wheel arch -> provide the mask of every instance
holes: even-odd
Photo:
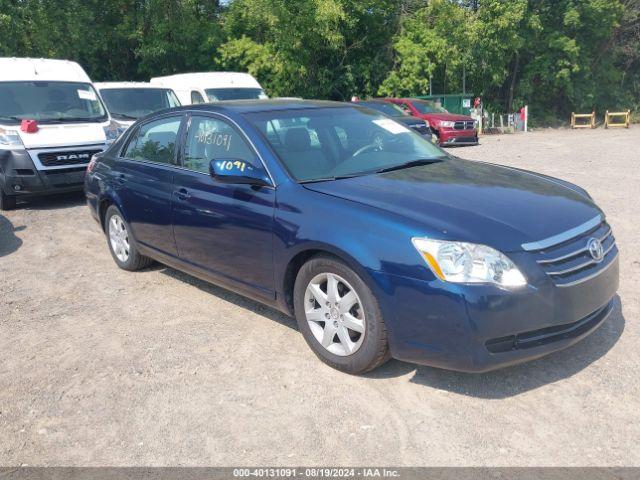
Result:
[[[300,269],[309,259],[318,255],[324,255],[336,258],[344,263],[350,268],[371,288],[372,286],[372,279],[363,265],[352,256],[343,250],[331,245],[313,242],[300,247],[290,253],[281,277],[280,288],[282,296],[281,304],[288,313],[294,315],[293,296],[293,292],[296,278]]]

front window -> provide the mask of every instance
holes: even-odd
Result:
[[[139,127],[138,131],[131,138],[125,152],[124,156],[130,160],[146,161],[164,164],[174,164],[176,142],[181,123],[181,117],[169,117],[147,123]]]
[[[159,110],[179,106],[180,104],[173,91],[168,89],[148,88],[109,88],[101,90],[101,96],[113,118],[124,120],[135,120]]]
[[[188,169],[203,173],[209,173],[209,165],[212,160],[227,159],[242,160],[250,164],[254,163],[256,157],[252,150],[234,127],[224,120],[211,117],[192,116],[191,119],[184,149],[183,166]]]
[[[13,123],[18,124],[24,119],[29,119],[44,123],[105,121],[107,117],[106,112],[92,85],[86,83],[64,82],[28,81],[18,82],[0,82],[0,121],[4,123]]]
[[[433,113],[447,113],[447,110],[433,102],[425,100],[415,100],[411,102],[415,109],[422,114]]]
[[[265,92],[259,88],[216,88],[214,89],[206,89],[205,91],[210,101],[213,102],[227,100],[256,99],[263,99],[267,98]]]
[[[419,161],[436,161],[446,156],[440,149],[403,125],[377,112],[356,106],[345,108],[326,108],[259,112],[246,115],[268,141],[292,176],[299,181],[313,181],[345,176],[365,175]]]

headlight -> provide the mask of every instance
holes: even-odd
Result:
[[[455,122],[451,121],[443,121],[439,124],[443,127],[448,128],[453,128],[455,124]]]
[[[24,148],[23,143],[18,132],[14,130],[11,130],[0,128],[0,145],[4,147],[13,148]]]
[[[500,252],[490,247],[483,245],[461,242],[435,240],[424,238],[413,238],[412,243],[435,275],[442,280],[455,283],[490,283],[508,287],[518,287],[526,284],[526,279],[510,259]]]

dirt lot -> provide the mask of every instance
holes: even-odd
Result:
[[[370,465],[640,465],[640,301],[640,242],[638,234],[640,178],[640,127],[628,130],[544,131],[529,134],[483,138],[481,146],[452,151],[463,157],[519,166],[564,178],[586,187],[607,213],[621,251],[621,283],[618,306],[612,318],[593,335],[572,348],[529,364],[481,375],[466,375],[393,361],[366,377],[354,377],[336,372],[320,363],[306,346],[292,319],[239,296],[162,266],[133,274],[116,269],[98,225],[92,220],[80,195],[42,199],[0,217],[0,465]]]

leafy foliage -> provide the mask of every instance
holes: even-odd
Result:
[[[409,95],[432,93],[472,92],[496,110],[506,111],[528,102],[534,117],[551,120],[572,110],[639,108],[640,101],[640,0],[233,0],[226,2],[211,0],[0,0],[0,55],[69,58],[80,62],[94,80],[137,80],[175,72],[219,69],[249,71],[274,95],[345,100],[352,96]]]

